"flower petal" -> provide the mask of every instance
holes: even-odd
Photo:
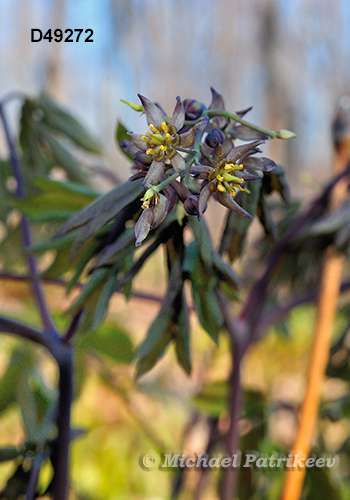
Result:
[[[152,229],[158,227],[164,220],[168,212],[167,209],[168,204],[167,202],[167,198],[162,194],[158,195],[160,196],[157,204],[153,209],[153,218]]]
[[[122,140],[120,143],[120,148],[124,151],[133,155],[134,155],[139,152],[139,148],[131,141],[126,140]]]
[[[212,157],[214,161],[215,164],[217,164],[225,158],[225,152],[220,143],[217,143],[214,149]]]
[[[178,153],[176,153],[174,157],[171,160],[171,164],[175,170],[176,172],[180,172],[184,170],[186,165],[185,162],[184,158]]]
[[[250,173],[244,172],[239,172],[239,177],[246,181],[257,180],[257,179],[261,179],[263,174],[259,175],[255,175]]]
[[[177,193],[173,187],[171,186],[173,185],[169,185],[164,188],[163,187],[163,192],[166,197],[167,201],[167,213],[169,213],[176,203],[178,199],[178,197]]]
[[[176,180],[171,183],[172,188],[176,191],[177,195],[180,199],[182,201],[184,201],[187,197],[191,195],[191,193],[187,187],[182,183]]]
[[[153,161],[147,173],[144,181],[143,182],[141,187],[148,187],[153,186],[159,183],[161,180],[163,176],[164,170],[164,163],[162,162]]]
[[[251,105],[250,107],[243,109],[245,110],[237,111],[236,114],[237,115],[241,118],[246,114],[254,108]]]
[[[254,158],[250,157],[245,160],[244,161],[244,167],[247,168],[259,170],[266,172],[270,172],[274,169],[276,165],[274,161],[268,158],[263,157],[259,158]]]
[[[252,218],[252,216],[247,212],[239,205],[235,202],[233,198],[227,191],[223,192],[217,191],[216,193],[216,197],[219,203],[231,210],[246,218]]]
[[[242,125],[239,125],[234,127],[227,130],[227,133],[231,134],[234,138],[238,138],[239,139],[248,141],[249,140],[257,140],[255,139],[267,140],[268,136],[264,133],[253,130],[250,128],[246,126]]]
[[[191,195],[191,196],[187,198],[184,202],[184,208],[187,214],[188,213],[190,215],[198,215],[198,197]]]
[[[189,170],[190,174],[194,176],[197,179],[207,179],[209,174],[213,169],[212,167],[205,165],[197,164],[199,165],[192,165]]]
[[[225,106],[224,101],[222,95],[217,92],[213,87],[210,88],[212,95],[212,100],[210,105],[208,109],[213,110],[225,110]]]
[[[163,111],[151,101],[147,98],[143,96],[140,94],[138,94],[139,99],[140,99],[146,114],[148,125],[152,124],[157,127],[161,125],[161,123],[165,121],[165,115]]]
[[[135,235],[136,239],[135,246],[137,247],[141,245],[144,240],[147,236],[151,228],[153,221],[154,217],[153,212],[153,208],[144,208],[138,220],[135,225],[134,230]]]
[[[136,147],[140,150],[145,150],[147,147],[147,143],[141,139],[144,137],[140,134],[135,134],[131,132],[128,132],[128,134],[131,139],[131,140]]]
[[[209,117],[205,117],[205,118],[196,124],[189,130],[179,135],[180,139],[180,143],[181,147],[187,148],[192,147],[193,143],[194,144],[196,133],[199,132],[204,131],[207,126],[209,121]]]
[[[256,147],[265,142],[261,140],[258,140],[244,145],[237,146],[231,149],[227,155],[226,157],[234,162],[235,162],[240,158],[247,153],[251,151],[253,152]]]
[[[183,127],[185,118],[185,111],[183,105],[179,96],[175,99],[177,100],[173,113],[171,120],[171,124],[175,127],[177,131],[181,129]]]
[[[203,184],[198,200],[198,220],[200,220],[205,210],[206,210],[208,201],[210,197],[213,193],[212,188],[212,182],[210,182],[204,185]]]

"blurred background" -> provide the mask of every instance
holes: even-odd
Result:
[[[275,141],[264,148],[265,154],[285,166],[294,197],[310,196],[331,175],[333,156],[330,127],[338,97],[347,93],[350,85],[350,3],[346,0],[307,0],[301,1],[269,0],[0,0],[0,99],[13,90],[36,96],[45,89],[84,124],[103,145],[106,165],[122,179],[129,177],[128,165],[115,146],[114,133],[117,117],[133,132],[144,132],[145,120],[119,100],[137,101],[137,92],[159,102],[170,114],[177,95],[210,104],[210,85],[224,96],[227,109],[237,111],[253,105],[248,120],[271,129],[287,128],[297,133],[297,141]],[[225,430],[224,398],[214,385],[215,400],[203,396],[206,386],[224,381],[230,369],[230,357],[225,339],[216,347],[193,318],[194,371],[190,379],[175,365],[173,352],[135,386],[133,381],[134,371],[129,359],[116,364],[112,358],[91,356],[88,360],[89,371],[73,409],[74,425],[91,430],[73,445],[73,499],[167,499],[176,480],[168,473],[143,471],[138,464],[139,456],[150,451],[185,449],[201,453],[206,445],[211,422],[221,417],[221,428]],[[276,446],[279,451],[286,449],[294,442],[295,422],[287,408],[298,404],[302,397],[310,338],[314,317],[312,308],[299,308],[286,324],[292,336],[286,337],[275,331],[250,351],[244,366],[243,380],[245,389],[263,414],[266,399],[272,405],[281,400],[285,406],[266,417],[268,440],[265,448]],[[143,338],[158,309],[157,301],[131,300],[127,305],[122,297],[114,297],[107,324],[126,330],[136,345]],[[1,284],[0,307],[6,314],[37,323],[28,287],[24,283]],[[93,43],[30,42],[33,29],[93,29]],[[159,269],[159,260],[152,259],[137,279],[136,288],[160,295],[165,289],[164,271]],[[24,433],[19,412],[11,407],[0,421],[0,444],[21,443]],[[350,433],[349,420],[323,423],[323,437],[330,452],[338,450]],[[64,313],[71,301],[60,288],[47,286],[48,297],[58,323],[65,324]],[[10,353],[19,342],[1,336],[0,373],[5,371]],[[54,386],[57,380],[55,369],[44,353],[40,353],[48,386]],[[198,478],[195,472],[187,478],[184,498],[193,498]],[[332,381],[325,388],[325,395],[342,396],[346,386]],[[11,472],[11,463],[0,466],[0,487]],[[17,124],[19,107],[14,103],[11,107],[13,125]],[[210,483],[205,498],[216,498],[215,485]],[[6,145],[0,136],[0,154],[7,155]]]
[[[268,128],[289,128],[297,133],[299,140],[273,144],[274,158],[287,167],[290,181],[294,184],[300,173],[308,172],[319,179],[327,176],[332,158],[329,125],[337,98],[348,91],[350,46],[350,3],[346,0],[310,0],[289,2],[285,0],[161,0],[1,0],[0,37],[1,76],[0,83],[1,96],[14,89],[35,95],[44,88],[75,113],[103,143],[108,156],[123,177],[128,177],[117,157],[113,133],[117,116],[134,132],[141,126],[136,114],[121,103],[120,98],[135,102],[139,92],[161,103],[170,114],[177,94],[184,98],[192,97],[209,105],[211,86],[224,95],[228,109],[237,110],[253,105],[249,119]],[[93,43],[30,42],[30,30],[37,27],[43,31],[55,27],[93,29]],[[308,176],[304,176],[303,183],[312,182]]]

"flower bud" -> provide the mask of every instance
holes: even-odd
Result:
[[[208,146],[212,148],[214,148],[215,147],[217,143],[223,144],[223,143],[225,139],[225,135],[220,129],[216,128],[215,128],[206,136],[205,141]]]
[[[186,99],[182,102],[185,112],[185,119],[190,120],[194,120],[199,118],[202,114],[205,108],[205,106],[197,101],[192,99]]]
[[[120,100],[120,101],[132,108],[135,111],[144,112],[144,108],[141,105],[133,103],[132,102],[121,99]]]
[[[196,197],[192,196],[190,197],[189,197],[185,200],[183,205],[185,210],[187,214],[192,215],[198,215],[198,201]]]
[[[142,151],[140,151],[136,153],[134,157],[134,161],[137,165],[138,162],[147,167],[152,163],[152,157],[144,152]]]
[[[296,136],[296,134],[290,131],[285,129],[282,129],[276,132],[276,138],[285,139],[295,138]]]

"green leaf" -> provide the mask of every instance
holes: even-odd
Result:
[[[6,371],[0,380],[0,414],[7,409],[8,406],[16,400],[16,395],[17,387],[19,383],[21,377],[21,373],[24,367],[28,361],[28,356],[25,350],[19,348],[14,351],[12,355],[11,359]]]
[[[16,399],[19,404],[22,418],[26,433],[26,437],[28,441],[34,442],[38,439],[39,431],[39,425],[38,416],[35,398],[32,390],[29,384],[29,380],[32,375],[32,366],[26,366],[24,370],[22,366],[22,368],[18,386]]]
[[[14,267],[18,267],[24,265],[24,254],[22,234],[20,224],[14,229],[9,229],[9,230],[5,238],[1,241],[0,246],[0,254],[2,262],[3,267],[7,269]]]
[[[78,235],[72,250],[72,258],[87,241],[99,232],[101,228],[117,215],[120,211],[139,197],[141,198],[143,192],[140,188],[142,179],[132,182],[127,182],[120,184],[108,193],[99,197],[76,214],[63,225],[56,234],[56,236],[61,236],[77,229],[80,228]]]
[[[79,296],[69,310],[73,313],[76,313],[84,304],[87,298],[92,294],[96,295],[97,292],[100,293],[104,287],[106,279],[108,275],[109,270],[105,268],[102,268],[95,271],[89,281],[85,285],[82,291]]]
[[[189,217],[189,222],[197,244],[203,263],[209,268],[212,268],[214,260],[213,253],[214,248],[213,247],[208,229],[204,221],[205,220],[198,221],[197,217],[191,216],[193,217]]]
[[[92,322],[91,329],[95,329],[102,323],[107,313],[109,302],[112,296],[115,292],[116,285],[117,281],[117,273],[110,270],[108,278],[98,298],[98,301],[95,308]]]
[[[216,276],[209,272],[202,259],[200,253],[197,243],[193,240],[186,248],[186,254],[184,266],[184,270],[189,274],[189,278],[192,286],[192,294],[195,308],[200,322],[202,326],[212,338],[217,343],[219,332],[223,325],[224,319],[216,295],[216,291],[218,284],[218,280]]]
[[[116,142],[120,150],[128,159],[133,160],[133,155],[121,149],[120,144],[122,140],[126,140],[130,141],[130,136],[126,133],[128,132],[125,126],[119,121],[117,121],[117,124],[115,134]]]
[[[245,218],[232,211],[228,211],[226,222],[220,245],[219,254],[228,254],[228,255],[231,262],[235,261],[241,255],[244,245],[246,234],[251,223],[256,213],[262,182],[262,181],[258,179],[246,183],[249,190],[250,194],[243,192],[238,193],[235,199],[240,206],[253,216],[252,219]]]
[[[17,500],[25,497],[26,492],[29,480],[30,480],[30,470],[24,470],[22,465],[18,465],[18,466],[12,475],[7,481],[5,488],[0,492],[0,497],[5,500]]]
[[[178,226],[177,230],[174,234],[173,238],[167,243],[168,261],[170,269],[167,291],[158,314],[148,331],[146,338],[136,351],[136,357],[138,358],[137,369],[137,377],[139,377],[151,369],[164,353],[172,338],[178,338],[176,347],[180,362],[186,371],[190,371],[189,339],[188,320],[183,315],[187,313],[186,307],[182,297],[183,291],[183,279],[182,275],[183,257],[183,243],[182,228]]]
[[[26,215],[31,218],[43,216],[43,212],[50,212],[50,216],[60,216],[74,213],[76,211],[81,209],[93,201],[98,195],[89,189],[82,189],[82,186],[71,182],[61,182],[48,179],[36,179],[34,183],[42,192],[38,194],[14,202],[14,205],[22,211]],[[51,218],[47,217],[48,221]]]
[[[15,447],[3,447],[5,448],[0,448],[0,463],[13,460],[19,457],[23,456],[23,449]]]
[[[202,262],[207,269],[207,274],[212,274],[217,276],[219,280],[224,281],[234,291],[238,289],[239,279],[235,272],[233,271],[232,267],[225,262],[217,250],[213,246],[209,232],[204,220],[199,221],[194,217],[189,217],[190,223],[198,248]]]
[[[51,151],[53,157],[57,165],[64,169],[69,179],[84,184],[88,183],[88,178],[87,173],[83,171],[78,162],[70,151],[64,147],[62,143],[53,136],[43,124],[39,129],[39,132],[45,140],[47,144]]]
[[[266,235],[271,244],[274,244],[277,240],[277,228],[275,223],[270,212],[270,210],[263,194],[261,193],[259,198],[257,210],[257,214],[262,225],[264,229]]]
[[[206,385],[203,391],[196,395],[193,400],[198,410],[210,416],[215,417],[220,417],[223,413],[227,412],[228,397],[229,391],[229,387],[227,381],[215,381],[217,382],[212,382]]]
[[[38,131],[38,114],[40,113],[36,101],[30,99],[26,99],[22,107],[21,114],[19,140],[23,154],[22,161],[22,166],[25,176],[30,178],[34,175],[39,176],[45,176],[50,168],[53,166],[52,162],[52,158],[48,158],[47,151],[45,156],[42,149],[43,146],[41,137]]]
[[[104,324],[97,329],[89,332],[85,335],[78,337],[77,344],[80,348],[87,349],[91,349],[102,355],[112,359],[114,362],[121,363],[131,363],[134,357],[134,351],[132,343],[129,337],[121,328],[114,324]]]
[[[283,167],[277,164],[272,171],[268,172],[264,172],[264,175],[262,183],[264,192],[268,195],[274,191],[278,192],[285,203],[289,204],[291,200],[289,186],[287,180],[285,176],[285,171]]]
[[[12,207],[12,202],[14,197],[12,193],[8,191],[6,184],[8,180],[12,173],[9,162],[0,160],[0,221],[6,222],[7,217],[8,213]]]
[[[191,371],[191,358],[190,337],[190,333],[189,314],[184,291],[178,296],[181,301],[179,305],[176,307],[180,309],[174,321],[173,332],[175,345],[175,349],[178,362],[183,368],[188,375]]]
[[[47,93],[42,93],[38,100],[38,105],[43,112],[43,122],[53,129],[55,131],[67,137],[79,147],[92,153],[101,154],[101,150],[99,145],[79,122],[55,103]]]
[[[305,500],[342,500],[342,496],[338,484],[332,480],[329,469],[327,468],[311,467],[313,468],[307,468],[306,472],[305,483],[305,489],[306,491]]]

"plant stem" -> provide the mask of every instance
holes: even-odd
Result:
[[[32,284],[33,292],[35,298],[39,309],[43,325],[46,332],[51,338],[57,338],[59,337],[57,333],[47,306],[41,283],[38,276],[35,259],[32,255],[27,254],[26,257]],[[0,102],[0,115],[3,125],[8,146],[10,155],[10,161],[15,179],[17,184],[16,195],[19,199],[23,199],[25,196],[25,188],[24,181],[20,167],[20,163],[15,144],[11,134],[6,116],[3,107],[3,102]],[[28,219],[22,215],[21,222],[22,233],[24,248],[27,249],[32,246],[32,240],[30,227]]]
[[[31,466],[30,477],[29,482],[27,487],[25,500],[33,500],[35,497],[35,491],[37,486],[39,474],[42,463],[44,459],[44,455],[41,451],[32,461]]]
[[[59,394],[57,420],[58,435],[56,441],[56,452],[54,468],[55,472],[53,480],[53,496],[54,500],[66,500],[68,497],[69,475],[69,452],[71,436],[70,420],[71,408],[73,397],[73,359],[71,346],[61,344],[57,348],[54,354],[59,366]]]
[[[135,290],[131,292],[130,297],[133,298],[150,301],[153,302],[162,303],[164,298],[162,296]],[[1,271],[0,274],[0,280],[26,281],[31,280],[30,276],[26,275],[15,275],[7,272]],[[69,285],[65,280],[57,278],[47,278],[43,277],[42,281],[49,284],[66,287]],[[83,288],[83,284],[78,282],[74,286],[74,288]],[[190,311],[194,311],[194,306],[190,303],[189,308]],[[121,290],[116,289],[114,293],[123,294]]]
[[[344,255],[338,252],[331,245],[327,250],[324,258],[320,291],[317,312],[317,318],[307,379],[307,385],[301,410],[300,422],[292,452],[292,456],[298,455],[306,460],[310,452],[313,437],[316,428],[322,387],[328,362],[334,323],[337,307],[337,303],[341,287],[341,280],[344,261]],[[335,209],[348,199],[349,167],[348,163],[350,156],[349,138],[350,134],[348,126],[339,144],[335,144],[335,171],[345,175],[333,190],[330,201],[330,208]],[[302,494],[305,472],[305,467],[301,468],[296,475],[292,467],[287,470],[284,488],[282,496],[282,500],[299,500]]]
[[[154,188],[159,192],[168,185],[179,177],[180,174],[177,172],[175,172],[161,183],[155,186],[151,186]]]
[[[271,138],[276,138],[277,133],[251,123],[239,117],[236,113],[232,112],[225,111],[219,110],[207,110],[202,113],[210,118],[218,116],[222,116],[228,119],[231,119],[253,130],[257,131],[270,137]]]
[[[231,460],[235,452],[238,452],[240,438],[239,433],[239,421],[241,414],[242,399],[241,390],[241,378],[240,373],[242,360],[249,345],[249,339],[244,325],[239,318],[233,317],[229,310],[229,303],[222,293],[218,292],[217,295],[224,318],[224,325],[229,335],[231,343],[232,370],[230,378],[230,393],[229,404],[230,424],[227,436],[227,455]],[[237,483],[239,468],[231,466],[225,468],[223,473],[220,500],[233,500],[237,487]]]

